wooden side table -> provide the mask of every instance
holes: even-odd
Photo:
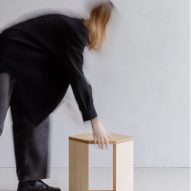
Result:
[[[134,142],[132,137],[118,134],[114,133],[110,133],[114,140],[108,142],[113,145],[113,190],[109,191],[134,191]],[[94,144],[93,134],[89,133],[84,134],[69,136],[69,191],[89,191],[88,185],[89,181],[88,173],[89,155],[88,151],[89,147],[89,144]]]

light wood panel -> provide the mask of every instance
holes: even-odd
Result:
[[[74,140],[76,141],[85,143],[90,144],[94,144],[93,134],[91,133],[84,133],[86,134],[81,134],[70,136],[69,135],[69,140]],[[115,133],[110,133],[113,139],[108,141],[110,142],[108,143],[112,144],[116,144],[129,141],[133,140],[131,136],[123,135]]]
[[[88,174],[88,144],[83,143],[74,141],[73,140],[69,140],[69,191],[88,191],[88,179],[89,181]]]
[[[134,161],[133,163],[134,158],[134,154],[133,149],[134,143],[133,141],[129,141],[129,142],[122,143],[113,145],[113,190],[116,191],[133,191],[134,189]]]

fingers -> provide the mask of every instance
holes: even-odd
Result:
[[[98,147],[102,149],[103,149],[106,148],[104,149],[108,148],[109,142],[107,135],[106,134],[104,135],[100,135],[98,139]]]
[[[104,149],[104,148],[108,148],[108,147],[110,140],[114,140],[113,139],[110,134],[103,126],[100,122],[97,126],[92,126],[93,128],[93,134],[94,140],[94,144],[97,144],[99,148]]]
[[[108,148],[109,141],[107,136],[107,132],[105,128],[102,126],[101,140],[101,149]]]
[[[99,134],[98,137],[98,147],[101,148],[101,138]]]
[[[95,133],[93,133],[94,140],[94,144],[97,144],[97,135],[96,137]]]
[[[105,137],[103,136],[101,136],[100,148],[103,149],[104,149],[105,141]]]
[[[104,137],[105,148],[108,148],[109,142],[107,135]]]
[[[94,144],[97,144],[98,148],[103,148],[103,143],[104,145],[102,136],[95,133],[94,136]]]
[[[94,144],[97,144],[99,148],[103,148],[103,144],[101,136],[97,134],[94,134]]]

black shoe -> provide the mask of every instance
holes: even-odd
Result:
[[[61,189],[56,187],[52,187],[43,182],[44,181],[38,180],[34,180],[36,181],[19,181],[18,186],[18,187],[17,191],[61,191]]]

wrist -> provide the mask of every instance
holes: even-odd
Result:
[[[94,124],[98,122],[98,117],[96,116],[95,118],[91,119],[91,123]]]

